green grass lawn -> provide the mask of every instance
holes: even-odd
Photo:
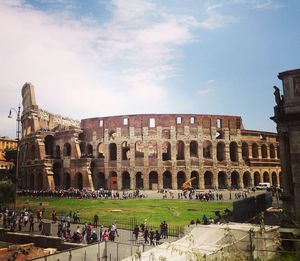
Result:
[[[48,198],[18,198],[18,207],[21,208],[23,206],[30,207],[34,210],[41,209],[40,203],[45,202],[44,207],[46,211],[46,217],[51,219],[51,214],[53,210],[56,210],[58,219],[61,213],[67,214],[71,211],[80,211],[80,216],[82,220],[91,220],[96,212],[100,219],[100,223],[111,222],[116,219],[118,223],[123,222],[130,222],[130,218],[135,218],[141,224],[146,218],[148,224],[156,224],[156,225],[165,220],[170,226],[184,226],[190,223],[193,218],[196,222],[197,217],[201,220],[204,213],[208,218],[212,217],[215,218],[215,211],[220,209],[222,216],[226,208],[232,210],[232,203],[216,201],[208,202],[204,202],[192,200],[174,200],[152,199],[134,199],[120,200],[88,199]],[[114,210],[122,210],[119,212],[114,212]]]

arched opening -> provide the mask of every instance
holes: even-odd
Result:
[[[276,148],[277,156],[277,158],[280,159],[280,147],[278,145]]]
[[[198,145],[197,141],[191,141],[190,144],[190,157],[193,157],[198,158]]]
[[[62,171],[62,165],[58,162],[57,162],[53,164],[53,173],[54,183],[56,188],[59,188],[61,184],[60,183],[60,179]]]
[[[34,144],[31,146],[30,156],[31,154],[31,158],[33,161],[36,157],[36,148]]]
[[[279,186],[282,186],[282,172],[279,172],[279,184],[280,182]]]
[[[143,173],[141,172],[137,172],[136,175],[136,188],[138,189],[142,189],[144,188],[143,179]]]
[[[86,155],[86,143],[83,141],[82,140],[79,144],[81,155],[81,157],[85,157]]]
[[[238,160],[238,146],[236,142],[231,142],[230,145],[230,160],[233,162],[237,162]]]
[[[95,162],[91,162],[90,166],[91,176],[92,174],[92,179],[94,187],[94,189],[97,189],[98,185],[98,178],[97,173],[96,166]]]
[[[158,154],[157,143],[156,141],[152,140],[148,142],[148,157],[152,159],[156,159]]]
[[[104,148],[105,148],[103,143],[99,143],[97,147],[98,157],[99,158],[104,158],[105,156],[104,152]]]
[[[105,177],[105,174],[103,172],[99,172],[98,175],[98,189],[107,189]]]
[[[158,173],[154,171],[151,171],[149,174],[149,189],[152,190],[157,190],[158,188]]]
[[[171,144],[169,142],[165,141],[162,145],[162,160],[165,161],[171,160]]]
[[[218,139],[224,139],[224,132],[219,130],[217,132],[216,130],[215,138]]]
[[[130,174],[126,171],[122,173],[122,189],[130,189]]]
[[[64,179],[63,186],[65,189],[69,189],[71,187],[71,183],[70,174],[66,172],[65,174],[64,172]]]
[[[235,171],[234,170],[231,174],[231,188],[235,189],[239,189],[240,187],[240,180],[239,173]]]
[[[87,147],[87,156],[91,158],[93,157],[93,146],[90,144],[88,144]]]
[[[272,143],[269,148],[270,150],[270,158],[274,159],[275,157],[275,147]]]
[[[116,190],[118,189],[117,174],[116,172],[112,171],[111,173],[110,171],[109,178],[109,187],[108,189],[112,190]]]
[[[163,188],[165,189],[170,188],[171,190],[172,186],[172,175],[169,171],[165,171],[163,174]]]
[[[55,147],[55,155],[56,159],[60,159],[61,158],[61,154],[60,147],[61,146],[57,145]]]
[[[196,178],[191,181],[192,188],[197,189],[199,188],[199,173],[196,171],[192,171],[191,174],[191,178],[195,178],[194,177]]]
[[[251,186],[251,176],[249,172],[245,172],[243,175],[243,182],[244,188],[252,187]]]
[[[116,160],[117,160],[117,145],[114,143],[110,143],[109,146],[109,160],[113,161]]]
[[[213,176],[212,172],[208,171],[207,170],[204,174],[204,185],[205,189],[209,189],[213,188]]]
[[[263,182],[270,182],[269,172],[268,174],[268,172],[264,172],[263,175]]]
[[[29,182],[29,186],[31,190],[34,190],[35,189],[34,182],[34,173],[31,173],[29,177],[30,177]]]
[[[130,145],[126,142],[128,141],[123,141],[121,147],[122,145],[122,160],[130,160]]]
[[[253,143],[252,146],[252,158],[258,158],[258,147],[256,143]]]
[[[71,156],[71,145],[69,143],[65,143],[63,149],[63,156],[67,157],[65,156]]]
[[[249,157],[249,147],[247,143],[245,142],[243,142],[242,145],[242,156],[243,160],[247,160]]]
[[[37,176],[37,189],[41,190],[42,188],[43,190],[43,177],[42,173],[38,173]]]
[[[177,152],[176,159],[179,160],[184,160],[185,158],[185,148],[184,148],[185,146],[183,141],[179,140],[178,142],[177,140]]]
[[[212,152],[211,154],[212,150],[211,152],[212,147],[212,143],[209,141],[207,140],[203,142],[203,157],[206,158],[210,158],[208,159],[212,158]]]
[[[259,172],[255,172],[254,175],[254,186],[256,186],[261,182],[260,173]]]
[[[277,176],[276,172],[272,172],[272,185],[274,186],[278,186],[277,177]]]
[[[225,146],[224,142],[218,142],[217,145],[217,159],[218,161],[222,161],[225,160]]]
[[[144,146],[142,141],[137,141],[135,144],[135,158],[144,158]]]
[[[180,189],[182,188],[182,186],[186,179],[185,173],[183,171],[179,171],[177,174],[177,188]]]
[[[218,188],[221,189],[226,189],[227,187],[227,176],[226,172],[222,171],[218,173]]]
[[[54,142],[54,137],[51,135],[47,135],[45,138],[44,142],[45,144],[45,150],[46,156],[53,158],[53,154]]]
[[[80,189],[78,190],[82,190],[83,188],[83,177],[81,173],[79,172],[78,171],[75,175],[75,188]]]
[[[262,158],[267,158],[268,156],[267,151],[267,147],[264,143],[261,147],[261,152]]]

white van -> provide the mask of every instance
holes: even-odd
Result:
[[[262,182],[264,183],[259,183],[256,187],[257,190],[265,190],[271,188],[271,184],[267,182]]]

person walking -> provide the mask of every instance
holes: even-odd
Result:
[[[99,217],[95,212],[93,225],[96,229],[97,228],[99,219]]]
[[[135,241],[139,240],[138,239],[139,232],[139,228],[138,225],[135,225],[135,227],[133,231]]]

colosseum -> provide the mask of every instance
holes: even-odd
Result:
[[[209,189],[214,188],[225,189],[244,188],[251,187],[261,182],[268,182],[279,186],[281,173],[280,163],[279,144],[275,133],[245,129],[240,116],[188,114],[152,114],[126,115],[85,119],[79,121],[53,114],[39,108],[36,102],[34,88],[32,84],[26,82],[22,89],[23,107],[22,120],[22,138],[19,144],[19,176],[21,188],[37,189],[72,188],[85,189],[97,189],[101,188],[117,190],[137,188],[155,190],[164,188],[179,189],[185,181],[193,177],[192,186],[199,189]]]

